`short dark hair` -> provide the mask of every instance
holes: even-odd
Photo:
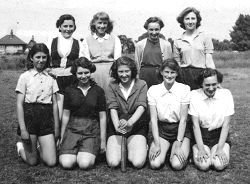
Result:
[[[105,12],[99,12],[95,14],[92,19],[90,23],[90,29],[92,33],[96,33],[95,21],[96,22],[98,20],[107,21],[108,23],[106,31],[106,33],[110,34],[112,32],[113,28],[113,21],[110,20],[109,15]]]
[[[147,19],[144,25],[144,27],[147,31],[148,27],[148,25],[153,22],[155,22],[159,24],[161,30],[164,26],[164,24],[162,20],[160,19],[162,18],[156,17],[151,17]]]
[[[207,68],[203,70],[200,74],[197,80],[198,85],[199,85],[201,88],[204,81],[204,79],[205,79],[212,76],[216,76],[218,83],[222,83],[223,79],[223,74],[218,71],[218,70],[210,68]]]
[[[65,20],[72,20],[74,24],[75,29],[73,30],[76,30],[75,18],[71,15],[69,14],[64,14],[63,16],[62,14],[56,22],[56,28],[58,28],[62,25]],[[62,32],[60,30],[59,28],[59,32]]]
[[[181,69],[177,61],[173,58],[168,58],[170,59],[165,59],[160,67],[159,78],[163,79],[162,74],[161,76],[161,72],[167,67],[170,68],[170,69],[175,71],[177,74],[178,76],[179,74]]]
[[[200,13],[196,8],[192,7],[188,7],[186,8],[181,12],[177,18],[178,23],[180,23],[180,27],[184,29],[184,30],[186,29],[184,23],[184,17],[191,12],[192,12],[196,15],[197,19],[197,21],[196,28],[197,28],[201,25],[201,21],[202,19]]]
[[[73,62],[71,69],[71,73],[75,76],[76,76],[77,68],[79,67],[86,68],[90,70],[90,73],[94,73],[96,70],[96,66],[93,64],[95,63],[93,63],[86,58],[85,57],[81,57],[77,59]]]
[[[120,79],[119,79],[117,71],[118,71],[118,67],[122,65],[125,65],[129,67],[131,71],[131,78],[134,79],[135,79],[137,75],[137,70],[138,72],[136,62],[132,59],[128,57],[124,56],[123,56],[119,58],[112,64],[110,71],[110,76],[115,79],[115,81],[119,83],[120,81]]]
[[[44,67],[44,69],[48,68],[50,65],[50,59],[51,59],[50,57],[49,50],[45,44],[43,43],[35,43],[37,44],[33,45],[29,52],[27,56],[27,61],[26,66],[28,70],[32,68],[34,68],[33,61],[30,59],[33,58],[34,55],[39,52],[44,52],[42,53],[46,54],[47,58],[47,61]]]

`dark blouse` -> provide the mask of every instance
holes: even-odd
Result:
[[[99,122],[99,112],[102,111],[106,111],[106,101],[105,97],[104,90],[95,83],[93,82],[86,96],[82,93],[81,89],[78,88],[76,84],[74,84],[70,86],[65,89],[64,100],[64,109],[67,109],[71,111],[71,116],[77,117],[81,117],[93,119],[97,119]]]

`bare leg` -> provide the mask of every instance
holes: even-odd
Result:
[[[113,135],[108,138],[107,145],[106,157],[108,165],[111,167],[116,167],[120,164],[121,158],[121,136]]]

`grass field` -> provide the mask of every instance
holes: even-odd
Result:
[[[4,70],[0,71],[0,129],[0,183],[21,183],[25,184],[34,183],[41,183],[45,184],[50,183],[63,183],[67,184],[72,183],[134,183],[138,184],[155,183],[206,183],[210,184],[221,183],[250,183],[250,133],[250,127],[248,123],[250,122],[250,82],[249,80],[250,68],[226,68],[221,70],[224,75],[224,80],[223,87],[229,88],[233,94],[235,102],[235,114],[232,120],[230,129],[232,141],[231,159],[229,167],[224,172],[217,172],[213,170],[206,172],[198,171],[193,164],[189,164],[184,171],[175,172],[171,170],[168,164],[160,170],[152,171],[147,164],[143,169],[139,170],[129,167],[127,173],[121,173],[120,169],[112,169],[107,166],[105,162],[100,161],[92,170],[84,171],[77,168],[73,170],[69,171],[64,170],[58,166],[53,168],[48,168],[40,164],[34,167],[30,167],[23,163],[17,156],[15,144],[18,139],[16,132],[17,124],[15,108],[15,95],[14,90],[18,77],[22,71],[16,71]]]

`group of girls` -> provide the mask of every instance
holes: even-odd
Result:
[[[222,74],[216,70],[212,59],[213,47],[211,39],[199,29],[201,18],[199,11],[192,7],[188,7],[182,11],[177,20],[185,31],[173,44],[173,53],[170,43],[160,37],[160,32],[164,24],[159,17],[150,17],[143,26],[147,31],[147,37],[137,43],[135,53],[135,60],[125,56],[121,56],[121,45],[119,39],[112,34],[113,25],[107,13],[101,12],[94,15],[90,25],[91,35],[81,41],[75,39],[71,36],[76,29],[74,17],[67,14],[60,17],[55,25],[61,34],[52,40],[49,50],[45,44],[35,44],[31,49],[27,58],[27,71],[20,76],[16,89],[17,97],[17,113],[19,125],[18,132],[22,141],[17,143],[18,153],[24,161],[31,165],[36,165],[40,160],[49,166],[54,166],[57,162],[57,148],[59,152],[59,164],[66,169],[70,169],[77,165],[84,170],[92,167],[99,153],[106,153],[106,159],[109,167],[117,167],[121,161],[121,140],[123,135],[127,137],[128,160],[136,168],[142,168],[145,164],[148,156],[151,169],[157,169],[164,165],[169,151],[169,163],[174,170],[181,170],[187,165],[191,147],[195,166],[202,170],[207,170],[212,166],[218,170],[223,170],[229,163],[230,141],[228,136],[230,119],[234,112],[233,98],[229,90],[221,87]],[[148,148],[148,136],[150,126],[153,138]]]

